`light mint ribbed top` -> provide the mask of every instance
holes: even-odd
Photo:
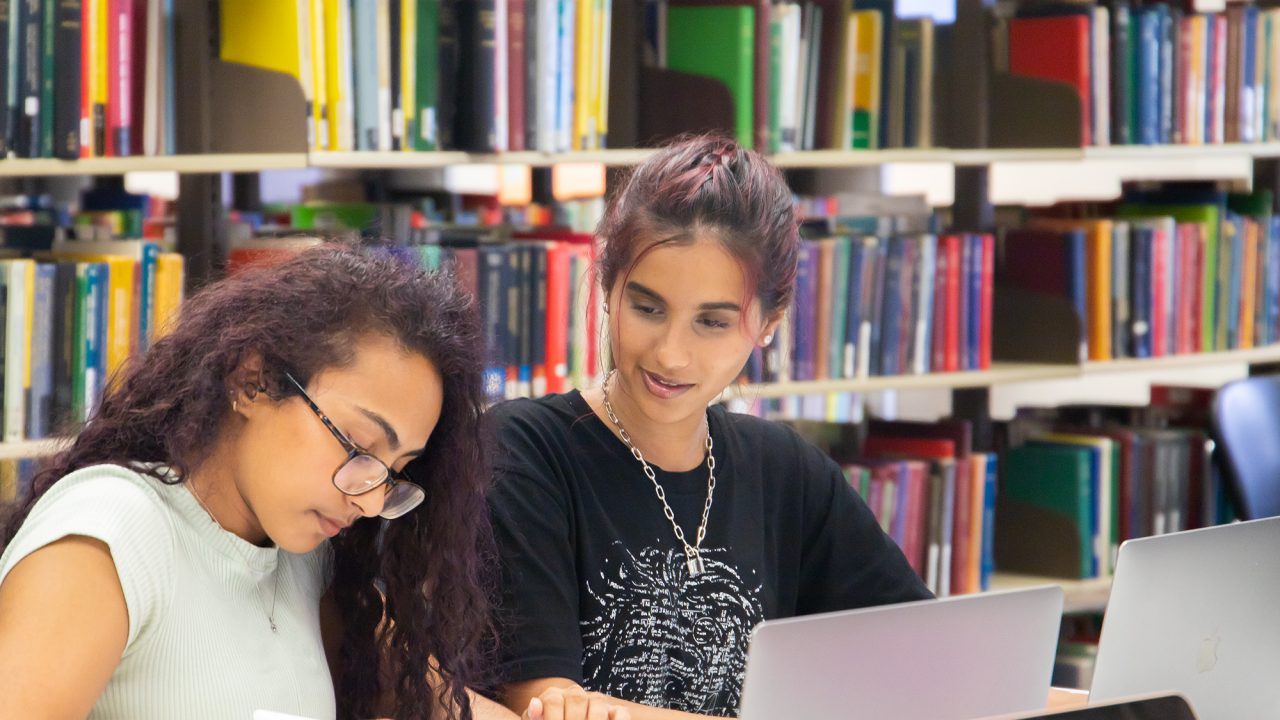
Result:
[[[257,708],[321,719],[335,717],[334,691],[322,645],[319,620],[319,600],[327,586],[333,560],[328,542],[305,556],[253,545],[217,525],[183,485],[168,485],[120,466],[99,465],[72,472],[42,497],[0,559],[0,583],[20,560],[43,546],[72,534],[94,538],[108,545],[123,589],[129,620],[128,641],[119,664],[89,716],[94,719],[226,718],[250,720]],[[274,592],[276,633],[267,620]]]

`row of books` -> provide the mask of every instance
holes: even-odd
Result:
[[[3,289],[3,383],[0,398],[4,411],[2,427],[5,442],[46,437],[79,425],[92,415],[112,374],[133,354],[145,351],[177,310],[183,297],[184,263],[181,254],[162,252],[156,243],[136,241],[82,241],[60,244],[50,253],[39,253],[40,260],[17,258],[0,260],[0,285]]]
[[[977,592],[988,587],[993,569],[993,534],[998,462],[996,454],[973,452],[971,424],[965,420],[950,420],[931,423],[874,420],[869,423],[859,459],[842,467],[848,480],[866,502],[881,525],[903,551],[906,558],[936,596]]]
[[[859,378],[872,376],[987,369],[991,365],[994,239],[986,234],[921,234],[906,236],[840,236],[804,241],[798,271],[794,306],[780,328],[774,347],[757,352],[743,373],[748,382],[776,382]]]
[[[0,461],[0,506],[13,503],[23,498],[29,493],[32,481],[38,469],[38,461],[34,459],[5,459]]]
[[[0,156],[65,158],[173,153],[175,145],[174,84],[175,68],[172,0],[13,0],[0,5],[0,85]]]
[[[1020,10],[1019,16],[1008,21],[1008,70],[1015,74],[1069,83],[1080,97],[1083,140],[1085,145],[1254,142],[1280,139],[1280,11],[1248,3],[1232,3],[1221,13],[1191,13],[1172,3],[1140,3],[1117,0],[1105,3],[1031,5]]]
[[[560,230],[514,231],[509,227],[420,228],[393,249],[431,269],[450,268],[464,289],[476,298],[486,344],[485,391],[491,401],[519,397],[532,397],[590,386],[600,379],[601,298],[591,279],[592,253],[591,236]],[[288,241],[265,239],[244,241],[232,248],[229,259],[232,270],[275,259],[322,240],[313,237]]]
[[[310,148],[317,150],[418,150],[461,149],[483,152],[537,150],[548,152],[602,148],[606,139],[612,0],[302,0],[266,3],[255,0],[227,0],[222,3],[222,59],[287,72],[298,79],[307,102]]]
[[[1234,514],[1221,479],[1211,461],[1213,446],[1206,429],[1213,390],[1153,386],[1151,407],[1088,406],[1021,410],[1006,428],[1008,449],[1001,454],[1001,482],[996,514],[996,566],[1004,571],[1084,579],[1112,573],[1115,555],[1124,540],[1229,522]]]
[[[1147,357],[1255,347],[1280,341],[1280,225],[1271,210],[1271,192],[1233,195],[1215,191],[1182,191],[1175,189],[1131,194],[1125,201],[1084,218],[1034,217],[1024,226],[1006,230],[1001,241],[1002,270],[997,273],[1000,283],[1069,299],[1081,320],[1081,355],[1092,360],[1107,360],[1117,357]],[[1078,214],[1079,208],[1059,207],[1051,215]]]

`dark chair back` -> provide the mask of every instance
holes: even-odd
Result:
[[[1218,391],[1214,404],[1211,429],[1216,445],[1215,455],[1233,501],[1241,518],[1249,520],[1280,515],[1280,376],[1257,376],[1231,382]]]

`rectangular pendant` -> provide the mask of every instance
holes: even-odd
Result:
[[[705,566],[703,560],[700,555],[695,555],[687,559],[687,567],[689,575],[691,578],[699,576],[705,572]]]

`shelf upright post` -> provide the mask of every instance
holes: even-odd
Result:
[[[201,154],[210,151],[213,133],[208,107],[212,94],[210,67],[212,59],[217,56],[220,41],[217,30],[218,0],[174,0],[174,32],[176,73],[183,80],[176,85],[175,109],[178,154]],[[188,291],[196,290],[216,277],[225,265],[226,247],[224,219],[222,215],[222,179],[220,174],[181,174],[179,178],[179,195],[177,203],[177,250],[186,257],[186,279]]]

